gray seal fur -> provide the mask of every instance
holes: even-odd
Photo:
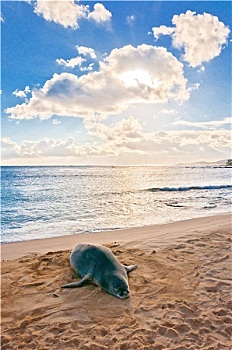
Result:
[[[137,265],[126,266],[120,263],[111,251],[111,250],[104,246],[97,244],[78,244],[72,251],[70,257],[70,264],[73,270],[82,278],[80,281],[64,285],[60,288],[71,288],[80,287],[87,283],[91,283],[99,286],[106,291],[111,294],[122,299],[130,297],[130,293],[127,274],[137,268]]]

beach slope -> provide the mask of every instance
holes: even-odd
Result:
[[[217,216],[183,221],[171,224],[94,234],[54,239],[2,245],[2,315],[2,349],[79,349],[84,350],[113,349],[117,350],[130,349],[212,350],[214,349],[231,349],[231,215]],[[69,290],[62,290],[60,286],[76,279],[69,265],[69,254],[72,247],[82,241],[107,245],[117,257],[119,261],[127,265],[137,264],[138,268],[129,275],[131,298],[122,300],[106,293],[98,287],[91,285]]]

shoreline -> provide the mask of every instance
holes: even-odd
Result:
[[[215,215],[185,220],[164,224],[159,224],[155,225],[113,230],[109,230],[92,233],[85,233],[38,239],[9,243],[1,243],[1,261],[8,260],[13,260],[32,253],[43,254],[53,251],[67,250],[72,248],[79,243],[97,243],[101,244],[120,243],[125,243],[129,246],[132,246],[134,242],[138,240],[145,245],[147,240],[153,240],[157,248],[161,248],[167,245],[171,239],[171,243],[177,243],[191,237],[191,236],[201,234],[210,230],[218,229],[223,225],[231,225],[232,219],[232,214],[221,214],[219,215]]]

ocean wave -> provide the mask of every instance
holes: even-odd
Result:
[[[147,189],[147,191],[154,192],[163,192],[182,191],[201,190],[210,190],[227,189],[232,188],[232,185],[207,185],[205,186],[193,186],[175,187],[171,187],[151,188]]]

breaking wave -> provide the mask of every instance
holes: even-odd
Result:
[[[195,190],[210,190],[227,189],[232,188],[232,185],[209,185],[205,186],[195,186],[177,187],[171,187],[151,188],[147,189],[147,191],[154,192],[170,192],[175,191],[179,192]]]

